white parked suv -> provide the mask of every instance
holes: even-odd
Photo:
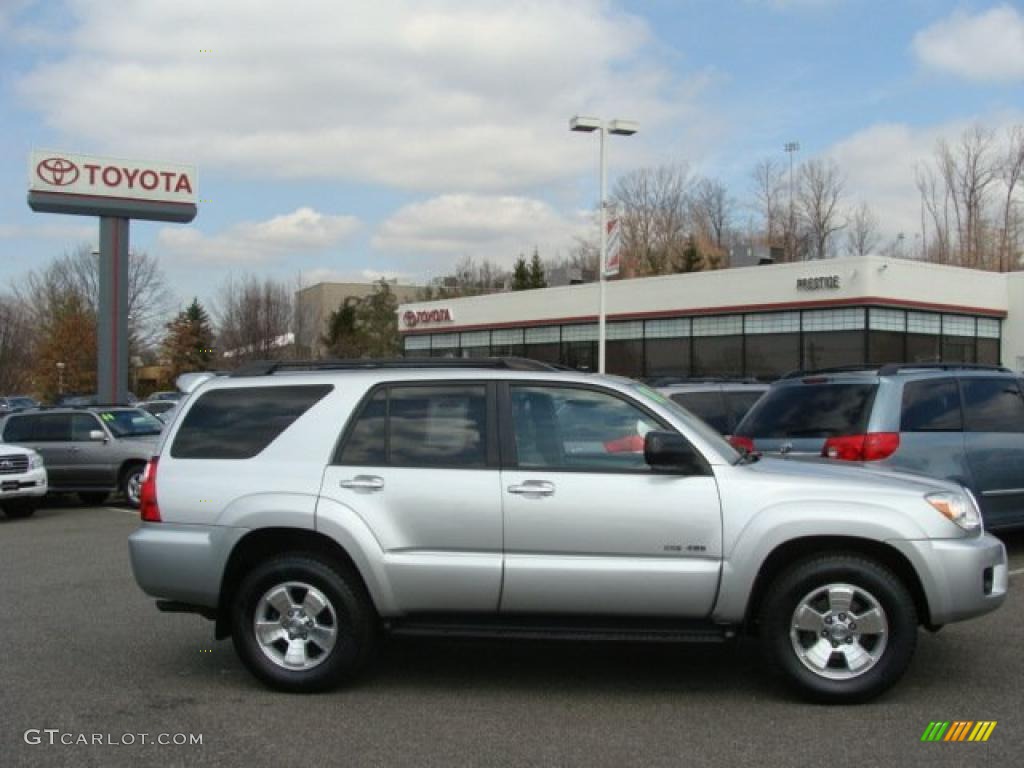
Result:
[[[14,445],[0,443],[0,507],[9,519],[31,517],[48,488],[47,473],[41,456],[33,450]]]
[[[292,692],[331,689],[364,667],[382,632],[424,635],[647,641],[724,641],[742,633],[759,635],[770,660],[796,688],[818,701],[849,702],[869,699],[897,681],[909,664],[919,631],[986,613],[1004,602],[1008,578],[1005,547],[983,531],[977,505],[968,490],[952,482],[856,467],[762,458],[737,451],[709,426],[654,390],[627,379],[566,372],[524,359],[257,364],[198,384],[168,428],[141,486],[141,527],[129,537],[135,579],[163,611],[194,611],[215,620],[217,638],[230,635],[243,662],[264,683]]]

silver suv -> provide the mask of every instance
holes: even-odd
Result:
[[[436,360],[416,361],[257,365],[200,383],[168,429],[144,476],[140,527],[129,538],[135,579],[163,611],[195,612],[215,620],[218,639],[230,635],[243,662],[260,680],[279,689],[302,692],[329,689],[365,666],[382,634],[658,641],[722,641],[744,633],[759,633],[770,659],[799,690],[820,701],[849,702],[870,699],[897,681],[911,660],[920,624],[930,629],[992,611],[1004,601],[1008,578],[1005,546],[984,532],[972,495],[955,483],[852,468],[763,458],[739,453],[707,425],[653,390],[627,379],[558,371],[528,360]]]
[[[963,364],[893,364],[874,369],[836,369],[791,374],[777,383],[753,408],[736,429],[732,440],[737,447],[793,457],[821,456],[830,459],[870,463],[880,468],[919,473],[963,484],[978,500],[987,529],[1005,529],[1024,526],[1024,378],[1005,368]]]

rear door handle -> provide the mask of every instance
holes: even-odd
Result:
[[[520,484],[509,485],[507,489],[510,494],[538,496],[550,496],[555,494],[555,487],[553,483],[546,481],[527,480]]]
[[[384,481],[380,476],[364,475],[358,475],[353,478],[345,480],[341,480],[339,484],[342,488],[360,490],[376,491],[384,488]]]

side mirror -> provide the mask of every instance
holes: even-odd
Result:
[[[704,459],[692,445],[682,436],[674,432],[652,431],[645,436],[644,445],[644,457],[647,464],[656,472],[663,472],[694,475],[708,475],[708,468]]]
[[[90,441],[99,441],[106,442],[107,438],[105,433],[101,430],[97,429],[90,430],[88,437]]]

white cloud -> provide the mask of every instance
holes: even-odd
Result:
[[[19,82],[20,95],[42,113],[49,127],[70,140],[112,153],[193,161],[258,177],[345,179],[425,190],[513,191],[556,180],[592,167],[596,148],[567,131],[567,119],[576,112],[635,118],[644,125],[641,137],[616,150],[616,160],[634,159],[667,134],[682,142],[711,119],[696,108],[706,75],[680,79],[658,61],[660,47],[643,19],[617,10],[604,0],[510,0],[501,3],[476,0],[303,0],[299,4],[272,0],[178,0],[171,2],[132,0],[112,4],[66,0],[76,24],[63,52],[45,60]]]
[[[194,227],[163,227],[157,232],[156,245],[159,250],[173,253],[197,262],[231,264],[268,262],[298,252],[317,252],[339,245],[352,235],[359,227],[359,220],[352,216],[323,214],[307,207],[302,207],[291,213],[280,215],[265,221],[243,222],[215,235],[207,235]]]
[[[436,264],[448,264],[457,257],[470,256],[509,266],[520,253],[529,252],[535,245],[544,257],[550,257],[569,248],[573,244],[575,236],[583,233],[590,224],[589,217],[582,214],[577,218],[567,218],[542,201],[525,197],[452,194],[440,196],[402,208],[383,223],[372,240],[373,247],[379,250],[408,254],[434,255]]]
[[[364,283],[377,281],[381,279],[392,280],[397,280],[399,284],[404,285],[415,284],[416,280],[412,274],[400,271],[367,269],[347,271],[343,271],[325,267],[315,268],[316,269],[302,271],[301,276],[303,285],[314,285],[321,282],[349,282]]]
[[[913,39],[913,50],[923,64],[933,69],[975,81],[1024,81],[1024,15],[1012,6],[1002,4],[974,16],[959,10],[919,32]]]

